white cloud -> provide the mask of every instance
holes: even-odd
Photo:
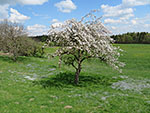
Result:
[[[59,22],[58,19],[51,19],[53,20],[50,22],[55,23]]]
[[[8,12],[9,6],[18,4],[25,5],[41,5],[49,0],[0,0],[0,20],[7,18],[8,18]],[[20,15],[18,15],[22,17],[17,18],[16,16],[15,18],[19,19],[20,18],[21,19],[22,18],[26,18],[24,17]],[[14,15],[12,15],[11,19],[14,20],[14,19]]]
[[[129,18],[134,17],[134,12],[133,7],[136,6],[146,5],[150,5],[150,0],[122,0],[122,3],[119,5],[114,6],[104,5],[105,4],[101,5],[101,8],[104,14],[104,17],[120,17],[120,19],[124,20],[128,20]]]
[[[51,17],[50,16],[46,14],[47,15],[41,14],[37,14],[39,13],[32,12],[32,15],[38,17],[45,19],[50,19]]]
[[[116,20],[108,18],[109,19],[105,19],[104,22],[106,24],[110,24],[115,23],[115,24],[123,22],[120,20]]]
[[[112,6],[106,5],[102,5],[101,8],[102,9],[104,13],[104,17],[123,17],[121,18],[125,17],[128,18],[134,15],[133,12],[134,12],[132,8],[123,8],[123,6],[122,5]]]
[[[123,3],[121,3],[127,7],[131,7],[143,5],[148,5],[149,4],[150,6],[150,0],[122,0]]]
[[[52,24],[53,27],[57,27],[62,25],[62,22],[57,22]]]
[[[21,4],[28,5],[41,5],[46,2],[48,2],[48,0],[19,0]]]
[[[135,25],[136,23],[137,25],[137,21],[135,20],[131,20],[131,23]]]
[[[132,17],[134,17],[134,14],[130,13],[132,14],[125,15],[122,17],[120,17],[120,20],[127,20],[131,18]]]
[[[16,10],[12,8],[10,8],[10,15],[9,20],[13,22],[22,23],[27,20],[31,18],[20,13]]]
[[[150,5],[150,0],[122,0],[122,3],[118,5],[114,6],[105,5],[101,5],[101,8],[104,14],[104,22],[108,28],[109,29],[115,34],[129,32],[149,32],[150,30],[150,15],[148,15],[144,17],[140,18],[136,18],[134,14],[134,10],[135,12],[136,10],[135,6],[148,5]],[[111,27],[112,26],[114,27]]]
[[[148,23],[150,23],[150,14],[148,14],[144,17],[140,18],[137,18],[133,19],[136,20],[138,24],[143,24],[141,25]]]
[[[150,28],[150,24],[144,24],[145,29],[146,28]]]
[[[107,25],[107,28],[111,30],[112,32],[112,33],[116,34],[120,33],[133,32],[149,32],[150,30],[150,15],[146,15],[145,17],[139,18],[133,18],[132,20],[128,21],[127,25],[124,21],[124,24],[123,22],[119,24],[117,24],[114,26],[112,27],[112,25],[110,26],[111,25]],[[114,27],[116,28],[114,29],[113,27]]]
[[[116,30],[116,27],[112,26],[111,25],[111,29]]]
[[[70,13],[71,11],[76,9],[77,8],[75,4],[70,0],[64,0],[66,1],[62,1],[60,2],[55,4],[55,5],[59,10],[60,11],[64,13]]]
[[[41,5],[49,0],[1,0],[0,3],[2,5],[8,4],[11,5],[19,4],[28,5]]]
[[[13,6],[14,2],[15,4],[17,0],[1,0],[0,3],[0,5],[12,4]]]
[[[32,15],[35,16],[43,16],[34,12],[32,12]]]
[[[0,5],[0,19],[3,19],[8,18],[8,11],[9,5],[5,4],[7,5]]]
[[[12,5],[20,4],[23,5],[41,5],[49,0],[0,0],[0,20],[3,20],[5,18],[9,18],[7,19],[13,22],[21,23],[31,18],[29,17],[24,15],[19,12],[15,9],[11,8],[9,10],[9,7]],[[36,24],[32,26],[27,26],[27,29],[30,36],[32,35],[33,36],[47,34],[48,30],[48,27],[47,27],[43,25]],[[49,18],[46,14],[44,17],[45,18]],[[9,16],[8,12],[10,10],[10,14]]]
[[[28,29],[29,36],[35,36],[42,35],[46,35],[48,32],[48,27],[44,25],[36,24],[35,25],[29,26],[27,26],[27,31]]]
[[[54,27],[57,27],[63,24],[63,22],[61,22],[57,19],[52,19],[51,23],[53,24],[50,24]]]

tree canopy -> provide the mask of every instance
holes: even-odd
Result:
[[[62,24],[58,26],[54,26],[52,25],[50,30],[49,33],[50,37],[50,41],[49,42],[53,41],[58,43],[62,46],[55,52],[54,56],[59,56],[60,60],[60,63],[62,60],[65,64],[72,65],[76,70],[75,79],[75,83],[77,84],[79,80],[79,75],[81,71],[82,67],[81,65],[84,60],[90,58],[97,58],[105,62],[115,68],[119,70],[119,67],[123,66],[123,63],[119,62],[118,59],[118,58],[120,55],[119,51],[121,51],[121,49],[117,47],[114,47],[112,44],[114,41],[109,35],[110,32],[106,29],[100,20],[101,18],[102,17],[98,18],[94,15],[95,9],[85,16],[79,21],[75,19],[71,19],[66,21]]]

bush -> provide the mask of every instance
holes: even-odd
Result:
[[[44,48],[42,48],[42,44],[31,39],[27,37],[26,30],[25,31],[24,26],[19,24],[10,22],[6,20],[5,20],[1,22],[0,23],[0,51],[2,51],[6,53],[9,53],[12,57],[14,61],[16,60],[18,56],[35,56],[42,57],[44,53]]]
[[[42,57],[44,54],[44,48],[42,47],[42,43],[34,41],[35,40],[25,37],[23,37],[19,39],[18,45],[20,45],[18,52],[19,55],[22,56],[29,56]]]

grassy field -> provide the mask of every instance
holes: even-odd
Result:
[[[6,56],[0,56],[0,113],[149,113],[150,111],[150,45],[126,44],[119,45],[124,51],[123,56],[119,59],[127,64],[123,69],[123,73],[119,73],[106,65],[95,59],[84,62],[83,67],[80,78],[80,82],[78,86],[73,85],[74,74],[75,70],[71,67],[64,66],[63,64],[61,69],[59,69],[57,63],[58,59],[37,58],[31,57],[20,57],[16,62],[12,62],[10,58]],[[48,51],[54,52],[55,48],[52,48]]]

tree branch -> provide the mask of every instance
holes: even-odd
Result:
[[[78,62],[79,59],[75,54],[74,56],[77,60]]]
[[[77,70],[78,69],[74,64],[72,61],[71,65]]]
[[[85,58],[81,59],[81,63],[82,62],[86,59],[93,57],[91,56],[86,56],[88,57],[83,57]]]

